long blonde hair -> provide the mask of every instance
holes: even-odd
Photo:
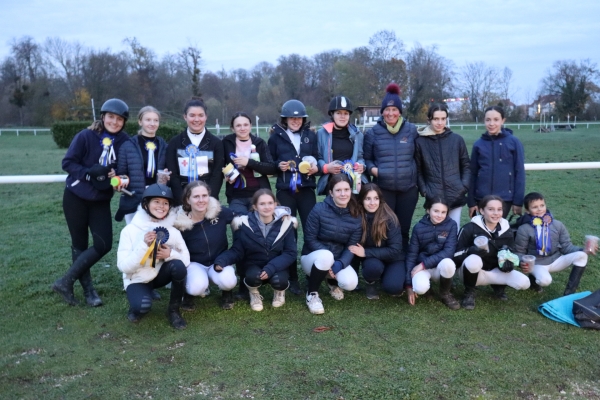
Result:
[[[146,113],[152,112],[157,114],[160,122],[161,115],[160,112],[154,107],[149,105],[141,108],[138,114],[138,120],[140,123],[143,117]],[[142,135],[142,130],[140,126],[140,128],[138,131],[138,135]]]

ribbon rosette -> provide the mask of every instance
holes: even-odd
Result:
[[[293,193],[297,193],[302,185],[302,181],[301,174],[298,169],[295,161],[289,159],[288,164],[289,168],[292,175],[289,188]]]
[[[169,231],[164,227],[160,226],[153,229],[156,233],[156,238],[151,244],[140,262],[140,265],[144,265],[148,258],[152,255],[152,266],[154,269],[156,262],[156,257],[159,246],[166,243],[169,238]]]
[[[186,147],[185,152],[189,158],[188,181],[188,183],[198,180],[197,162],[196,157],[198,153],[198,149],[195,145],[191,144]]]
[[[242,173],[239,173],[237,178],[235,179],[234,184],[234,188],[237,188],[242,189],[246,187],[247,183],[246,184],[246,179],[243,175]],[[238,158],[238,156],[234,153],[230,153],[230,157],[233,161],[234,158]],[[239,170],[239,166],[236,164],[234,164],[234,168]]]
[[[99,164],[103,166],[107,166],[112,163],[116,160],[116,158],[113,146],[113,139],[107,136],[105,136],[101,139],[100,143],[103,149],[102,153],[99,159]]]
[[[145,143],[145,147],[148,153],[148,164],[146,172],[146,177],[151,178],[155,177],[154,176],[156,167],[154,154],[156,149],[156,144],[152,142],[149,141]]]
[[[349,177],[352,183],[352,192],[355,194],[359,194],[361,187],[361,174],[354,171],[354,163],[350,160],[344,160],[342,171]]]
[[[533,218],[530,223],[534,228],[536,232],[536,247],[539,255],[546,256],[550,254],[552,249],[550,230],[550,225],[553,221],[553,218],[550,212],[548,212],[541,217],[537,216]]]

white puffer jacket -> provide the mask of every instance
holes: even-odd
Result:
[[[189,252],[179,230],[172,227],[177,215],[176,209],[171,209],[169,213],[165,219],[159,221],[152,219],[140,205],[130,224],[121,231],[117,257],[117,265],[123,276],[125,289],[130,283],[146,283],[152,281],[158,274],[163,262],[177,259],[182,261],[187,268],[190,262],[190,257]],[[148,245],[144,241],[144,235],[159,226],[165,227],[169,233],[169,237],[166,243],[171,249],[171,253],[168,259],[157,259],[155,268],[152,267],[152,257],[149,257],[143,265],[139,265],[141,261],[148,249]]]

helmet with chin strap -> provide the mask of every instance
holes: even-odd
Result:
[[[152,198],[162,198],[166,199],[169,203],[169,210],[173,203],[174,199],[172,191],[169,187],[164,185],[158,184],[153,184],[148,186],[144,192],[142,198],[142,208],[152,217],[156,219],[160,219],[151,213],[148,206]]]
[[[130,119],[129,118],[129,108],[125,102],[116,98],[105,101],[101,108],[101,116],[108,112],[116,115],[120,116],[126,120]]]
[[[348,98],[344,96],[337,96],[332,98],[329,104],[328,113],[331,116],[335,111],[342,110],[348,111],[351,115],[353,111],[352,104]]]

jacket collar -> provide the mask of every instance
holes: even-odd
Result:
[[[188,213],[184,211],[181,206],[177,207],[176,214],[176,218],[172,225],[180,231],[185,231],[193,229],[194,223],[188,215]],[[216,219],[219,215],[221,211],[222,207],[219,201],[212,197],[209,197],[209,202],[206,214],[205,215],[205,220],[212,220]]]
[[[483,217],[480,215],[475,215],[471,220],[471,222],[475,224],[485,231],[487,232],[489,231],[487,227],[484,223],[483,221]],[[508,231],[510,229],[510,225],[508,221],[506,219],[502,218],[500,221],[499,226],[500,224],[500,230],[498,231],[498,235],[500,236],[504,233]]]
[[[155,220],[144,210],[140,204],[131,222],[135,226],[142,230],[149,230],[153,229],[158,226],[170,227],[174,226],[177,216],[177,208],[171,208],[169,212],[165,218],[161,220]]]

